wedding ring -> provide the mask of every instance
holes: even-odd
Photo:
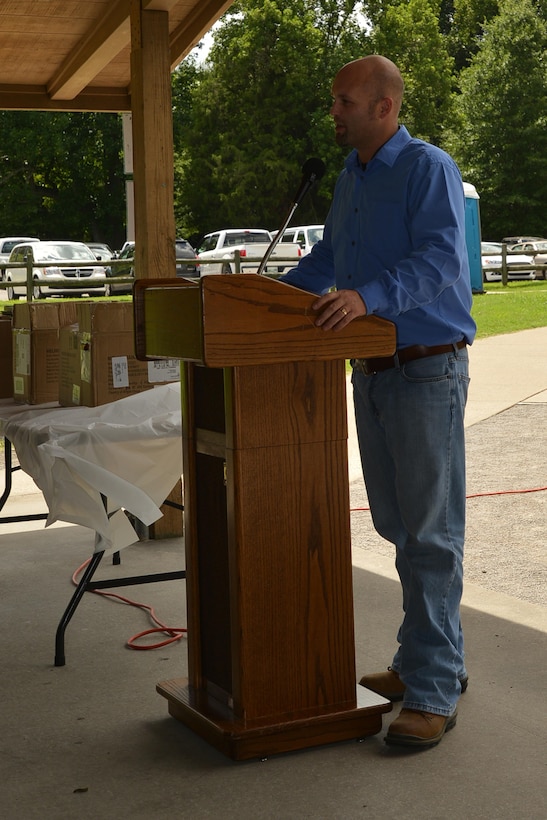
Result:
[[[339,310],[344,314],[342,315],[347,316],[348,312],[344,307],[341,307]]]

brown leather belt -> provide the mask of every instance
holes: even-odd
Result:
[[[359,369],[363,374],[367,376],[393,368],[411,361],[440,354],[454,352],[463,348],[466,346],[466,342],[462,340],[457,343],[433,346],[415,345],[400,349],[394,356],[375,358],[353,359],[352,362],[353,367]]]

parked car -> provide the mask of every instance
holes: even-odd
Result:
[[[502,243],[492,242],[481,242],[481,259],[484,281],[501,281],[502,277]],[[507,254],[508,279],[515,280],[533,280],[535,277],[533,270],[510,270],[514,266],[533,265],[533,257],[529,255],[517,254]]]
[[[26,237],[6,237],[0,238],[0,263],[7,262],[14,247],[19,244],[25,242],[36,242],[40,240],[36,237]],[[2,281],[4,278],[4,270],[2,270],[1,275]]]
[[[260,228],[231,228],[217,231],[207,234],[203,239],[197,253],[201,266],[201,276],[209,274],[233,274],[236,270],[236,253],[240,256],[240,273],[256,273],[264,256],[268,252],[272,237],[268,230]],[[297,264],[298,259],[302,255],[300,247],[295,243],[286,243],[281,248],[279,243],[271,254],[270,259],[272,263],[265,268],[267,273],[282,273],[285,267],[291,267]],[[292,265],[283,265],[275,264],[276,260],[294,260]]]
[[[102,261],[110,260],[114,257],[114,253],[110,247],[106,243],[96,242],[86,242],[85,244],[89,247],[96,256],[97,260]]]
[[[195,250],[187,240],[181,238],[176,240],[175,245],[175,250],[177,263],[176,268],[176,275],[180,277],[188,277],[192,278],[200,275],[200,270]]]
[[[547,265],[547,252],[543,252],[535,254],[534,260],[535,264]],[[547,267],[542,270],[536,270],[535,274],[537,279],[542,279],[547,280]]]
[[[127,241],[117,257],[118,260],[127,260],[126,264],[115,265],[107,267],[107,282],[105,290],[107,296],[115,294],[124,294],[131,293],[133,288],[133,282],[117,283],[108,281],[109,277],[130,275],[134,280],[134,268],[133,264],[135,248],[135,242]],[[181,238],[175,241],[175,253],[177,262],[176,269],[176,275],[182,277],[194,277],[199,276],[199,268],[196,257],[196,252],[187,240]]]
[[[547,239],[543,239],[538,241],[528,241],[515,244],[511,247],[511,251],[517,251],[521,253],[533,255],[534,263],[535,264],[547,265]],[[547,269],[535,271],[535,277],[539,279],[547,279]]]
[[[130,240],[126,240],[128,241],[125,241],[121,249],[117,251],[114,252],[114,257],[112,258],[120,258],[123,252],[127,250],[128,246],[134,248],[134,241]]]
[[[106,271],[107,275],[107,282],[105,288],[105,295],[108,296],[131,293],[133,288],[133,282],[113,282],[109,281],[109,277],[126,276],[130,276],[134,278],[134,270],[133,263],[135,243],[131,241],[127,241],[115,258],[118,260],[127,260],[126,264],[121,264],[107,267]]]
[[[290,227],[285,230],[280,241],[280,245],[293,242],[298,244],[301,249],[301,255],[304,256],[310,252],[314,244],[323,238],[324,225],[308,225],[306,226],[300,226]]]
[[[544,237],[530,236],[511,236],[502,238],[502,242],[512,247],[515,243],[541,241]]]
[[[89,264],[98,262],[95,256],[84,242],[62,241],[34,241],[16,245],[11,252],[5,274],[6,287],[8,299],[18,299],[20,295],[26,295],[27,272],[25,268],[11,268],[10,264],[33,262],[33,299],[39,299],[49,295],[78,296],[100,290],[100,296],[105,292],[106,271],[104,266]],[[63,283],[65,279],[78,282],[80,286],[75,288]],[[69,266],[60,268],[59,263],[74,262]]]

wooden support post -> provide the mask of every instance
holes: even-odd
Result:
[[[143,11],[140,0],[131,0],[131,86],[133,133],[135,211],[135,278],[175,277],[175,246],[173,144],[169,34],[169,16],[167,11]]]

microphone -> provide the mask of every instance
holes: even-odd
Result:
[[[292,201],[296,208],[314,184],[322,178],[326,169],[325,163],[320,158],[308,158],[302,167],[302,179],[299,187]]]
[[[298,189],[293,198],[289,211],[276,235],[268,247],[261,261],[256,275],[263,275],[268,261],[273,251],[281,239],[284,231],[287,227],[296,209],[313,185],[323,177],[326,169],[325,163],[320,158],[308,158],[302,166],[302,178]]]

